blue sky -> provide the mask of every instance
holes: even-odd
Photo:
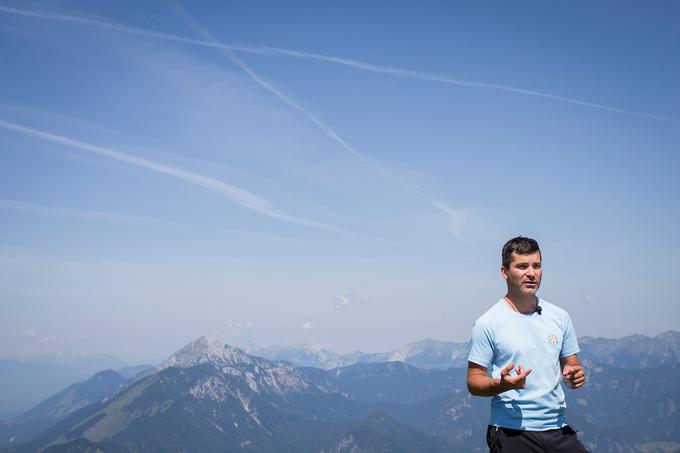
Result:
[[[652,335],[680,327],[675,291],[678,219],[680,119],[679,7],[675,2],[529,3],[519,5],[428,2],[417,4],[281,2],[25,2],[1,1],[0,6],[0,254],[0,327],[3,355],[38,349],[113,353],[131,361],[156,359],[204,333],[243,345],[319,343],[341,350],[381,351],[424,338],[466,341],[475,318],[504,293],[499,271],[501,244],[520,233],[540,240],[545,268],[541,296],[569,310],[579,335],[616,337],[636,333]]]

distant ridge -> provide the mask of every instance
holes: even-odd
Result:
[[[584,359],[603,363],[625,369],[640,369],[664,366],[671,366],[680,362],[680,332],[674,331],[668,331],[653,337],[636,334],[616,339],[585,337],[579,338],[579,344],[582,350],[581,355]]]
[[[467,360],[468,343],[458,343],[426,339],[416,342],[407,344],[395,350],[381,353],[373,353],[355,352],[347,354],[340,354],[330,349],[311,344],[301,344],[296,346],[286,347],[273,346],[257,348],[250,350],[250,354],[270,360],[285,360],[300,366],[307,366],[325,369],[331,369],[361,363],[379,363],[393,361],[399,361],[423,368],[445,368],[466,366]]]
[[[83,356],[60,351],[56,353],[43,352],[36,354],[6,354],[0,360],[0,420],[4,420],[15,416],[24,412],[48,397],[76,382],[83,381],[100,371],[108,369],[119,369],[127,365],[123,360],[106,354],[98,354]]]
[[[271,346],[251,349],[248,353],[270,360],[285,360],[299,366],[306,366],[329,369],[360,363],[378,363],[392,361],[399,361],[423,368],[433,368],[466,367],[469,346],[467,342],[452,342],[427,339],[410,343],[389,352],[377,353],[354,352],[347,354],[339,354],[329,348],[308,344],[286,347]],[[651,337],[640,335],[632,335],[616,339],[585,337],[578,338],[581,349],[580,356],[585,360],[600,362],[626,369],[631,368],[640,369],[648,367],[673,365],[680,362],[680,332],[670,331]]]
[[[0,423],[0,447],[4,444],[20,444],[29,440],[39,433],[57,424],[71,414],[113,393],[123,385],[125,379],[113,370],[106,370],[96,374],[86,381],[74,384],[40,403],[27,412],[13,419]]]

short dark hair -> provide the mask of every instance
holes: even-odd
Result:
[[[518,236],[507,241],[503,247],[502,252],[502,266],[508,269],[511,262],[513,252],[520,255],[525,255],[532,254],[537,252],[540,253],[540,249],[536,240],[526,237]]]

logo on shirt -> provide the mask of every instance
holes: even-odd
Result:
[[[551,335],[550,334],[549,339],[550,344],[556,345],[558,343],[558,339],[556,335]]]

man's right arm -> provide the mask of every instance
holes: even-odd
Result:
[[[514,363],[511,363],[502,370],[500,379],[496,379],[489,376],[487,368],[481,365],[468,361],[467,382],[468,389],[470,393],[476,396],[495,396],[508,390],[525,388],[526,378],[532,369],[523,369],[520,364],[515,370],[516,374],[513,376],[510,374],[514,367]]]

